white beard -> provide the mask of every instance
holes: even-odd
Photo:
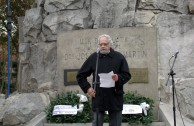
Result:
[[[110,51],[110,49],[104,49],[102,50],[101,48],[100,53],[103,54],[108,54]]]

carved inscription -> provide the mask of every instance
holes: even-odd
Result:
[[[147,52],[145,51],[139,51],[133,50],[135,51],[120,51],[125,57],[126,58],[134,58],[132,59],[137,58],[138,59],[147,57]]]
[[[67,53],[64,55],[64,60],[71,60],[72,59],[80,61],[78,60],[84,60],[88,58],[91,54],[91,52],[81,52],[77,54]]]
[[[118,51],[122,53],[126,58],[133,59],[140,59],[144,58],[144,59],[148,57],[147,51],[145,47],[146,45],[144,41],[139,37],[141,36],[124,37],[120,36],[122,37],[112,37],[113,41],[113,48]],[[71,45],[71,51],[70,49],[64,52],[64,60],[76,60],[78,61],[87,59],[97,48],[98,44],[98,38],[81,38],[77,39],[73,39],[72,41],[75,41],[76,44]],[[126,47],[130,47],[130,51],[128,48],[126,50]]]

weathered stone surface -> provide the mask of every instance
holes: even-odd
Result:
[[[5,99],[5,94],[1,94],[0,92],[0,99]]]
[[[18,30],[19,30],[19,43],[25,42],[24,41],[23,29],[23,25],[24,17],[18,17],[18,22],[19,26],[20,26]]]
[[[5,102],[5,95],[4,94],[0,94],[0,112],[3,111],[3,107]],[[2,121],[2,115],[0,115],[0,125]]]
[[[21,64],[19,69],[20,73],[19,80],[20,78],[20,86],[21,84],[20,90],[24,92],[33,92],[38,91],[40,85],[42,88],[41,84],[48,82],[50,82],[54,83],[56,78],[56,43],[54,42],[50,43],[46,43],[42,42],[43,43],[31,44],[30,46],[28,42],[27,45],[30,49],[30,54],[26,56],[24,55],[29,53],[25,52],[27,53],[23,53],[23,57],[24,57],[23,59],[21,54],[21,58],[20,62]],[[26,47],[26,43],[23,48],[25,48],[20,50],[22,52]],[[49,86],[49,89],[53,88],[55,86]],[[22,48],[21,44],[20,47]],[[26,60],[24,59],[27,58]]]
[[[194,68],[193,64],[194,60],[191,56],[190,54],[194,53],[194,50],[191,48],[189,48],[194,46],[194,41],[193,43],[194,38],[193,33],[194,35],[194,17],[189,15],[178,15],[171,13],[163,13],[159,15],[158,14],[157,22],[158,32],[159,32],[158,36],[159,42],[158,41],[160,53],[159,54],[160,59],[159,70],[160,75],[164,77],[167,77],[167,73],[169,72],[169,63],[168,61],[173,54],[177,51],[179,51],[178,57],[176,61],[175,66],[176,77],[180,78],[184,77],[185,78],[193,78],[194,74],[193,70]],[[172,65],[173,60],[172,58],[171,63]]]
[[[154,27],[156,23],[155,20],[155,14],[151,11],[137,11],[135,17],[135,23],[134,21],[136,27],[137,26],[141,26]]]
[[[41,27],[43,19],[42,18],[42,9],[40,8],[33,8],[31,9],[26,11],[25,17],[23,23],[24,21],[23,30],[24,38],[24,42],[32,42],[37,41],[35,40],[40,33],[41,31]]]
[[[20,61],[22,62],[29,61],[30,55],[30,43],[20,43],[19,47],[19,51]]]
[[[23,93],[25,94],[17,94],[6,99],[6,100],[0,112],[0,121],[3,117],[2,123],[3,121],[3,125],[7,125],[12,126],[22,124],[24,124],[29,121],[33,118],[38,114],[42,112],[47,105],[48,105],[50,101],[47,95],[38,93],[31,93],[27,94]]]
[[[48,12],[55,12],[63,10],[76,10],[83,9],[84,5],[86,1],[87,0],[46,0],[44,6],[45,10]]]
[[[194,1],[192,0],[189,2],[189,12],[192,14],[194,14]]]
[[[37,7],[44,7],[45,1],[46,0],[36,0]]]
[[[158,10],[163,11],[174,12],[179,13],[188,14],[188,0],[140,0],[142,1],[138,4],[140,5],[139,8],[147,10]]]
[[[49,41],[56,41],[57,33],[61,32],[62,31],[75,30],[87,28],[88,25],[84,25],[87,24],[88,20],[87,20],[89,16],[89,12],[85,10],[75,10],[71,11],[67,10],[68,11],[57,12],[59,13],[53,13],[49,15],[44,19],[43,24],[43,33],[46,37],[48,42]]]
[[[43,83],[38,85],[38,91],[40,92],[47,91],[51,89],[52,89],[52,82],[51,81],[49,82]]]
[[[176,87],[176,91],[178,98],[178,102],[181,112],[187,117],[193,120],[194,120],[194,104],[193,100],[194,102],[194,96],[193,98],[194,92],[194,79],[192,78],[188,79],[181,79],[177,80]]]
[[[192,98],[188,98],[189,96],[194,95],[194,92],[189,90],[194,86],[192,86],[194,82],[191,78],[194,78],[194,65],[193,67],[194,58],[190,55],[194,53],[194,49],[190,48],[194,46],[194,41],[193,43],[194,38],[193,33],[194,35],[194,17],[189,15],[178,15],[171,13],[163,13],[159,15],[158,16],[157,20],[158,34],[158,41],[160,53],[159,54],[159,78],[161,83],[159,84],[163,84],[161,92],[161,96],[162,100],[169,99],[168,97],[172,95],[172,91],[170,89],[172,83],[171,76],[167,84],[168,74],[170,71],[170,67],[172,67],[174,60],[175,57],[171,57],[175,54],[175,52],[179,51],[173,68],[174,73],[177,73],[174,76],[175,79],[182,78],[180,82],[177,82],[181,86],[179,90],[178,89],[179,94],[178,99],[181,99],[182,105],[181,111],[187,116],[191,119],[193,119],[193,112],[192,108],[194,107],[193,104],[194,104],[193,100],[186,100]],[[163,91],[167,93],[167,94],[163,93]],[[188,94],[184,93],[187,92]],[[187,111],[190,110],[190,112]],[[175,83],[176,84],[176,80]]]
[[[132,26],[134,18],[135,8],[136,4],[136,0],[93,0],[92,3],[92,17],[94,21],[94,28],[106,28],[121,27],[125,27]]]
[[[31,46],[31,57],[30,61],[31,67],[30,69],[31,73],[31,77],[35,79],[37,84],[36,89],[37,90],[40,85],[46,82],[50,81],[54,81],[54,79],[56,75],[56,69],[55,71],[56,65],[56,43],[54,42],[52,43],[40,43]],[[30,85],[32,84],[27,84]]]

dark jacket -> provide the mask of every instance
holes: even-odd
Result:
[[[105,110],[113,111],[122,110],[123,108],[123,96],[124,92],[123,89],[123,85],[128,82],[131,77],[131,75],[129,72],[129,70],[127,62],[123,55],[120,53],[111,49],[109,54],[106,55],[99,53],[98,73],[108,73],[112,71],[116,74],[118,74],[119,80],[115,83],[115,87],[109,88],[103,88],[98,86],[100,85],[97,85],[96,92],[98,93],[95,98],[92,98],[92,108],[94,112],[98,106],[99,110],[100,111],[107,111]],[[89,57],[84,63],[80,69],[77,75],[77,81],[84,93],[87,93],[87,91],[91,86],[89,82],[87,81],[87,77],[93,74],[93,83],[95,79],[96,60],[97,58],[97,53],[92,53]],[[97,78],[97,82],[99,82],[99,75]]]

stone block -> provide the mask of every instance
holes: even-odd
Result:
[[[157,62],[157,58],[156,33],[157,33],[155,28],[136,27],[138,28],[113,28],[89,30],[83,30],[67,32],[64,32],[58,35],[57,44],[57,63],[58,83],[58,87],[59,91],[78,91],[82,92],[79,86],[64,86],[64,70],[69,69],[79,69],[83,63],[88,57],[91,53],[95,52],[98,46],[97,39],[99,35],[104,34],[108,34],[112,37],[113,41],[113,48],[117,51],[121,52],[125,57],[129,65],[129,69],[137,68],[141,68],[148,69],[148,81],[141,81],[130,84],[125,84],[124,86],[125,92],[130,91],[136,91],[140,94],[151,98],[155,100],[155,107],[158,103],[158,97]]]
[[[194,14],[194,1],[192,1],[194,0],[190,1],[189,6],[189,12],[192,14]]]

